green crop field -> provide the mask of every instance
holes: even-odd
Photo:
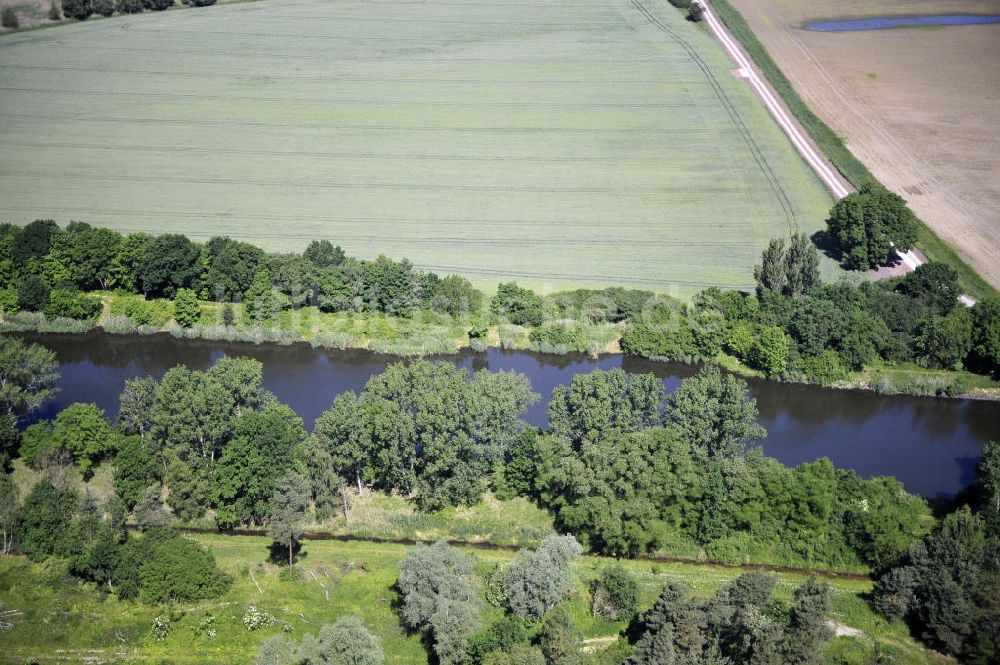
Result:
[[[394,587],[399,563],[407,548],[393,544],[306,542],[300,562],[301,581],[279,578],[280,568],[267,562],[267,538],[206,535],[197,538],[213,550],[220,567],[235,577],[232,589],[218,600],[158,607],[123,602],[60,575],[56,566],[32,565],[23,557],[0,557],[0,596],[14,628],[0,633],[0,663],[37,661],[161,663],[250,663],[261,642],[288,626],[293,636],[300,637],[347,614],[356,614],[381,640],[390,665],[423,665],[429,661],[418,635],[407,634],[393,606],[399,599]],[[872,614],[862,596],[872,587],[868,581],[833,580],[832,621],[861,630],[859,636],[834,638],[824,651],[822,663],[865,663],[877,648],[884,661],[902,665],[950,661],[938,658],[912,641],[902,623],[890,624]],[[721,584],[737,576],[738,570],[705,566],[624,561],[640,583],[641,608],[650,607],[666,580],[684,583],[697,594],[709,595]],[[590,614],[588,584],[613,560],[587,556],[574,565],[575,585],[567,606],[584,639],[605,638],[616,636],[625,624],[594,619]],[[249,633],[241,624],[243,613],[252,605],[276,618],[276,625]],[[496,563],[512,559],[512,552],[476,550],[477,574],[486,575]],[[804,580],[802,575],[781,574],[775,597],[787,607],[793,588]],[[163,641],[154,640],[151,624],[157,615],[171,620],[170,635]],[[482,622],[487,625],[500,615],[497,609],[487,605]]]
[[[664,0],[500,0],[408,1],[274,0],[98,20],[0,37],[0,220],[24,223],[38,217],[84,221],[128,231],[182,232],[200,240],[222,233],[256,242],[270,249],[300,250],[311,238],[330,238],[354,255],[408,257],[421,267],[465,274],[483,286],[513,278],[541,289],[612,284],[646,286],[684,296],[704,286],[748,287],[752,268],[770,237],[820,229],[831,200],[702,26],[689,22]]]

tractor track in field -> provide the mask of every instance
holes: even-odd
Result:
[[[0,69],[11,69],[45,71],[95,72],[105,74],[138,74],[144,76],[182,76],[186,77],[249,80],[263,78],[269,81],[276,80],[287,81],[407,83],[432,84],[489,85],[503,84],[518,85],[569,85],[573,84],[588,85],[598,84],[607,85],[635,85],[644,86],[662,84],[662,80],[654,79],[500,79],[486,78],[435,78],[372,76],[301,76],[272,74],[254,75],[243,72],[229,72],[137,69],[122,67],[92,67],[57,65],[39,65],[0,63]]]
[[[609,129],[581,127],[502,126],[484,127],[459,127],[443,125],[387,125],[356,123],[309,123],[254,121],[236,121],[209,119],[192,119],[161,117],[99,116],[51,114],[25,114],[4,112],[0,116],[28,120],[42,119],[48,120],[124,124],[173,124],[185,126],[194,126],[266,127],[300,129],[317,129],[335,131],[365,130],[411,132],[465,132],[530,133],[633,134],[647,135],[652,134],[674,135],[691,133],[690,128],[635,127],[613,128]]]
[[[717,98],[746,144],[784,212],[790,236],[798,231],[790,200],[749,130],[743,121],[734,105],[719,83],[711,69],[696,50],[684,39],[661,21],[646,7],[642,4],[642,0],[628,0],[629,4],[641,14],[648,22],[682,46],[702,72]]]
[[[0,177],[54,177],[66,180],[105,182],[148,182],[181,184],[185,185],[214,184],[263,187],[294,187],[324,190],[374,190],[427,191],[453,191],[499,193],[526,192],[548,194],[611,194],[619,196],[628,196],[636,194],[691,193],[711,194],[730,191],[728,187],[708,185],[693,187],[688,184],[645,187],[550,187],[471,185],[447,183],[443,184],[411,184],[403,182],[381,181],[325,182],[294,180],[260,180],[245,178],[200,177],[194,178],[160,175],[95,175],[54,171],[36,172],[22,170],[0,170]]]

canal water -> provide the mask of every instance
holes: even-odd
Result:
[[[827,456],[839,467],[854,469],[863,476],[892,475],[900,479],[909,491],[931,497],[950,497],[970,482],[984,442],[1000,439],[1000,402],[880,395],[869,392],[827,389],[814,386],[750,380],[750,389],[758,404],[761,424],[770,432],[762,444],[765,451],[789,466]],[[299,344],[290,346],[260,345],[177,339],[168,335],[130,336],[91,333],[83,335],[19,335],[25,340],[38,342],[55,351],[61,364],[60,393],[39,411],[38,418],[50,418],[67,405],[77,401],[97,403],[111,415],[116,413],[118,396],[126,379],[146,375],[158,377],[177,364],[203,370],[225,355],[254,357],[263,363],[265,386],[304,418],[308,429],[338,393],[349,390],[359,391],[369,378],[397,359],[360,350],[330,351]],[[630,373],[653,372],[672,390],[698,368],[681,364],[655,362],[616,355],[593,359],[580,355],[559,356],[491,349],[483,353],[466,352],[438,359],[472,370],[516,370],[527,375],[542,399],[525,414],[526,421],[543,428],[546,424],[547,398],[556,386],[568,383],[574,374],[619,367]]]
[[[915,27],[954,26],[988,24],[995,24],[1000,23],[1000,15],[957,14],[946,15],[904,16],[876,17],[857,19],[832,20],[809,22],[805,26],[808,30],[826,32],[842,32]]]

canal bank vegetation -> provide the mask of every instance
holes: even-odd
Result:
[[[820,282],[816,247],[803,235],[771,241],[755,271],[758,285],[755,294],[705,289],[689,303],[649,291],[619,288],[581,289],[542,295],[513,283],[501,284],[490,298],[463,278],[418,270],[406,261],[353,259],[327,241],[313,241],[302,254],[269,254],[247,243],[219,237],[199,245],[180,235],[121,234],[75,222],[64,228],[44,219],[24,227],[0,226],[0,328],[11,331],[80,332],[100,325],[109,332],[127,334],[170,333],[179,337],[285,344],[302,341],[324,348],[363,348],[404,357],[453,353],[462,347],[528,349],[548,353],[602,353],[622,351],[638,356],[686,362],[715,361],[730,369],[775,379],[918,394],[989,396],[1000,391],[994,377],[1000,367],[1000,299],[986,298],[969,310],[956,302],[963,289],[957,272],[945,264],[931,263],[904,277],[882,282]],[[885,207],[877,195],[859,195],[858,207]],[[869,243],[855,248],[865,256],[889,250]]]
[[[893,478],[862,479],[823,460],[790,469],[763,455],[754,444],[767,434],[756,423],[756,406],[741,379],[707,367],[668,397],[654,376],[595,371],[553,391],[547,432],[525,426],[519,415],[536,398],[526,378],[514,372],[468,371],[420,360],[391,366],[358,393],[341,393],[308,434],[297,415],[264,390],[259,362],[226,357],[204,372],[176,366],[160,379],[138,378],[127,382],[114,422],[93,405],[75,404],[19,433],[14,425],[52,392],[56,362],[42,347],[0,337],[6,452],[17,472],[0,475],[0,520],[6,553],[0,575],[22,655],[57,648],[127,648],[142,661],[172,647],[247,662],[254,655],[315,646],[306,639],[347,615],[358,616],[367,631],[351,630],[358,639],[376,636],[394,662],[425,662],[430,652],[442,663],[510,663],[488,653],[539,651],[547,664],[558,645],[572,662],[641,664],[646,649],[728,655],[737,663],[768,652],[784,663],[865,663],[890,656],[898,662],[931,662],[933,657],[907,640],[907,630],[969,662],[990,663],[998,647],[993,641],[996,530],[990,526],[1000,513],[1000,446],[989,445],[973,486],[957,501],[958,512],[938,523],[922,499],[908,495]],[[483,551],[475,560],[444,545],[409,553],[395,544],[302,542],[305,526],[346,520],[366,495],[372,524],[406,505],[396,529],[435,538],[495,528],[504,519],[537,529],[505,534],[536,552]],[[843,597],[815,579],[777,585],[769,575],[744,576],[727,586],[737,571],[706,567],[678,576],[674,565],[627,560],[635,554],[673,552],[729,561],[871,571],[879,578],[868,606],[869,581],[833,580]],[[169,525],[188,523],[267,529],[268,537],[180,536]],[[54,610],[79,619],[62,621],[49,642],[39,642],[32,627]],[[598,557],[576,558],[583,547],[592,554],[620,556],[628,574],[608,573]],[[436,588],[411,578],[439,568],[456,579]],[[770,629],[733,641],[723,635],[741,635],[763,615]],[[441,601],[456,609],[450,622],[430,610]],[[104,487],[103,498],[89,491],[89,479]],[[307,595],[325,614],[301,607]],[[618,606],[648,611],[619,617]],[[797,615],[811,607],[809,630]],[[827,619],[844,637],[831,640]],[[423,561],[407,574],[407,557]],[[650,584],[631,586],[647,570]],[[142,531],[129,534],[126,520]]]

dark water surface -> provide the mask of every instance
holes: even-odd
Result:
[[[804,26],[810,31],[834,32],[876,30],[910,27],[953,26],[1000,23],[1000,15],[954,14],[950,15],[901,16],[835,20],[810,22]]]
[[[900,479],[909,491],[935,497],[952,495],[969,483],[984,442],[1000,438],[1000,402],[875,395],[871,392],[837,390],[751,379],[750,388],[758,402],[761,423],[770,433],[762,444],[766,452],[790,466],[826,456],[838,467],[851,468],[865,476],[892,475]],[[168,335],[140,337],[93,333],[82,335],[20,335],[53,349],[62,365],[58,396],[43,407],[38,417],[49,418],[73,401],[95,402],[113,416],[117,411],[117,399],[126,378],[145,375],[160,376],[177,364],[203,370],[225,355],[253,356],[264,364],[264,385],[303,417],[308,428],[340,392],[361,389],[368,378],[396,359],[359,350],[329,351],[298,344],[287,347],[176,339]],[[546,426],[547,399],[556,385],[568,383],[574,374],[620,367],[631,373],[653,372],[672,390],[697,367],[614,356],[593,360],[583,356],[556,356],[491,349],[485,353],[466,352],[440,358],[469,369],[515,370],[526,374],[542,398],[525,416],[533,425]]]

